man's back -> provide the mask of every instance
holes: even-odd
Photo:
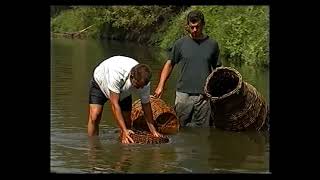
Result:
[[[135,60],[131,58],[123,56],[114,56],[112,57],[107,59],[98,65],[94,71],[94,78],[95,80],[98,84],[103,92],[106,96],[106,97],[110,97],[110,94],[109,89],[116,93],[120,93],[121,86],[122,88],[128,79],[128,77],[130,72],[133,67],[139,63]]]

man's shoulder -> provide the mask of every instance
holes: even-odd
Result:
[[[187,35],[182,37],[181,37],[175,41],[173,46],[178,47],[182,46],[182,44],[186,42],[188,40],[188,36]]]
[[[216,41],[217,40],[211,37],[207,36],[207,40],[210,44],[217,45],[218,45],[218,42]]]
[[[109,62],[116,63],[120,63],[121,65],[121,62],[126,62],[134,64],[137,64],[138,62],[138,61],[131,57],[123,56],[117,55],[119,56],[114,56],[110,58],[109,57]]]
[[[183,42],[191,38],[187,35],[184,36],[179,39],[179,40]]]
[[[188,36],[186,35],[182,37],[181,37],[175,41],[175,44],[179,44],[187,40]]]
[[[140,63],[138,61],[130,57],[122,56],[115,56],[113,57],[108,59],[105,64],[104,63],[105,68],[109,69],[110,71],[127,70],[131,69],[131,68]]]

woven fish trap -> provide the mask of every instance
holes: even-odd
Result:
[[[233,131],[254,130],[260,131],[267,129],[268,117],[269,111],[264,98],[257,90],[255,87],[248,83],[243,81],[240,73],[236,70],[230,67],[219,67],[214,70],[207,78],[205,86],[205,93],[207,97],[209,97],[212,103],[212,108],[214,112],[213,119],[214,123],[216,127],[221,129]]]
[[[141,144],[160,144],[167,143],[169,142],[169,138],[164,136],[165,137],[157,137],[153,136],[150,132],[137,130],[136,129],[132,129],[132,130],[134,133],[135,134],[130,134],[130,136],[134,141],[134,143]]]
[[[167,105],[166,102],[159,98],[153,97],[155,96],[150,96],[150,100],[154,121],[155,119],[155,127],[159,133],[166,134],[174,134],[178,132],[180,127],[180,124],[175,112],[173,108]],[[145,120],[144,116],[144,112],[143,112],[140,99],[133,103],[132,108],[131,118],[133,122],[133,123],[132,127],[138,130],[146,131],[150,131]]]

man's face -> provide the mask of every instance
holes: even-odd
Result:
[[[132,74],[130,77],[130,79],[133,87],[135,87],[137,89],[143,88],[145,85],[144,83],[133,78]]]
[[[192,23],[193,22],[189,22],[188,26],[190,34],[191,34],[192,38],[197,38],[201,37],[202,33],[203,26],[202,23],[198,22]]]

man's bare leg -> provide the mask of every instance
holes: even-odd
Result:
[[[103,108],[103,106],[98,104],[89,104],[89,109],[88,126],[88,136],[94,136],[99,135],[99,124],[101,119]]]

